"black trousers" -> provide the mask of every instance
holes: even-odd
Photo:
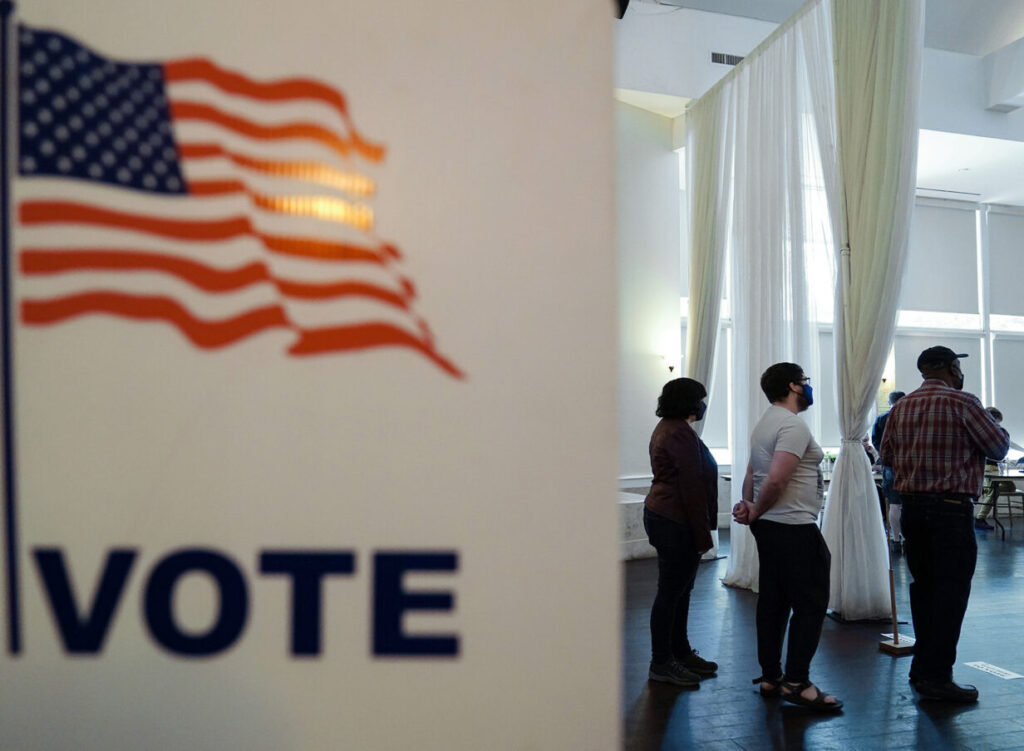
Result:
[[[694,545],[689,525],[668,519],[644,508],[644,526],[651,544],[658,552],[658,576],[657,593],[651,610],[650,623],[653,662],[665,663],[673,657],[683,657],[691,651],[687,633],[688,615],[691,594],[701,555]]]
[[[759,519],[750,526],[756,541],[760,561],[759,594],[756,615],[758,646],[758,658],[764,678],[773,679],[783,674],[781,663],[782,649],[788,623],[788,642],[784,675],[788,681],[799,682],[809,680],[809,667],[818,645],[828,604],[830,588],[830,552],[816,524],[790,525]]]
[[[911,680],[951,681],[957,645],[970,594],[971,582],[977,561],[977,544],[974,532],[973,503],[969,500],[947,499],[942,496],[904,495],[902,517],[905,557],[913,580],[909,588],[912,615],[916,641],[910,673]]]

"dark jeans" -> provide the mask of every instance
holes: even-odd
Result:
[[[653,662],[663,663],[674,657],[683,657],[691,651],[687,633],[688,612],[691,594],[701,555],[695,547],[689,525],[668,519],[644,508],[644,526],[651,544],[658,552],[658,578],[657,593],[651,610],[650,623]]]
[[[790,525],[759,519],[750,526],[756,541],[760,561],[759,592],[756,616],[758,644],[758,658],[764,678],[774,679],[782,674],[781,655],[788,622],[788,641],[785,676],[789,681],[800,682],[809,680],[809,666],[817,648],[828,604],[830,588],[830,552],[816,524]]]
[[[909,586],[911,607],[916,640],[910,674],[912,680],[951,681],[961,627],[967,606],[977,557],[977,544],[973,528],[973,505],[970,500],[947,500],[940,496],[927,497],[903,494],[902,526],[905,556],[913,581]]]

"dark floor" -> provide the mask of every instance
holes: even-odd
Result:
[[[910,657],[895,658],[877,651],[881,632],[891,632],[890,623],[844,624],[827,617],[810,676],[816,684],[845,701],[843,713],[833,716],[816,715],[803,708],[761,698],[750,680],[758,674],[754,618],[756,594],[725,587],[719,582],[728,567],[726,558],[701,564],[691,604],[690,640],[703,656],[720,664],[718,676],[703,682],[697,691],[646,680],[650,654],[649,610],[656,586],[656,562],[651,558],[624,563],[623,723],[626,749],[699,749],[703,751],[770,749],[856,750],[863,751],[910,749],[1024,750],[1024,678],[1007,680],[965,665],[969,662],[983,662],[1024,675],[1024,522],[1019,517],[1004,541],[997,532],[978,532],[979,558],[954,670],[957,681],[976,685],[981,693],[979,703],[963,706],[919,700],[906,681]],[[897,602],[901,620],[909,617],[906,568],[902,558],[895,559]],[[723,534],[722,551],[728,553],[728,532]]]

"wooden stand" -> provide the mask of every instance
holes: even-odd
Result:
[[[904,642],[900,644],[898,629],[898,624],[895,595],[894,576],[891,547],[889,549],[889,582],[892,622],[893,634],[893,639],[889,640],[884,640],[879,643],[879,650],[884,653],[897,657],[906,656],[912,654],[914,648],[912,643]]]

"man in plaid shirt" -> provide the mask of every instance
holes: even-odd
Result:
[[[963,392],[963,374],[958,360],[968,355],[957,354],[945,346],[928,347],[918,358],[917,366],[925,380],[921,386],[892,406],[881,445],[882,463],[894,468],[894,486],[903,503],[902,522],[905,555],[911,575],[910,597],[916,640],[909,681],[923,698],[963,702],[977,701],[976,687],[954,683],[952,673],[960,631],[968,601],[977,555],[973,524],[973,505],[982,490],[986,457],[1002,458],[1008,450],[1009,436],[983,407],[976,396]]]

